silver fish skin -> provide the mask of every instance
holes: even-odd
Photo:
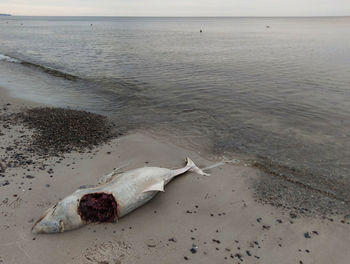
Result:
[[[146,167],[135,169],[119,174],[110,174],[110,181],[102,185],[91,188],[80,189],[76,191],[45,211],[32,228],[32,232],[36,234],[41,233],[56,233],[63,232],[79,228],[91,222],[82,219],[78,209],[80,202],[84,195],[101,193],[113,196],[117,205],[117,218],[122,217],[149,201],[159,192],[164,190],[164,186],[168,183],[175,177],[189,171],[206,176],[210,176],[198,168],[190,158],[187,158],[187,163],[185,167],[175,170],[171,170],[166,168],[152,167]]]

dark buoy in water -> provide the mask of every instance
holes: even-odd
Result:
[[[266,26],[266,28],[270,28],[270,26]]]
[[[90,26],[93,26],[93,24],[90,24]]]
[[[203,32],[201,28],[200,31],[201,34]]]

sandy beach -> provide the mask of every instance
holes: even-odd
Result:
[[[42,159],[33,157],[33,162],[11,166],[5,166],[13,154],[20,151],[33,132],[19,124],[10,126],[0,122],[0,161],[2,165],[0,176],[0,263],[12,264],[39,263],[98,263],[102,264],[135,263],[284,263],[308,264],[349,263],[350,226],[349,219],[295,216],[287,210],[258,203],[254,197],[253,183],[261,176],[259,170],[242,163],[228,164],[209,170],[211,177],[199,176],[193,173],[187,173],[177,178],[167,186],[164,193],[159,193],[152,201],[115,223],[107,224],[92,224],[77,230],[65,233],[52,235],[33,235],[30,228],[46,208],[73,192],[81,185],[96,184],[100,176],[108,173],[118,166],[125,170],[146,166],[177,168],[183,166],[186,157],[191,157],[199,167],[206,167],[221,160],[206,160],[201,154],[173,144],[162,138],[157,138],[144,131],[137,131],[114,139],[105,144],[83,153],[74,152],[56,157]],[[34,103],[10,97],[6,90],[0,89],[0,115],[4,116],[26,107],[39,106]]]

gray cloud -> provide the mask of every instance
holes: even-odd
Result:
[[[0,5],[0,13],[10,13],[18,15],[79,15],[134,16],[287,16],[350,15],[350,0],[244,0],[62,0],[58,1],[42,0],[1,0]]]

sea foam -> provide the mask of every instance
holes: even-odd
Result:
[[[19,60],[6,55],[0,54],[0,61],[5,61],[13,63],[20,63],[20,62]]]

